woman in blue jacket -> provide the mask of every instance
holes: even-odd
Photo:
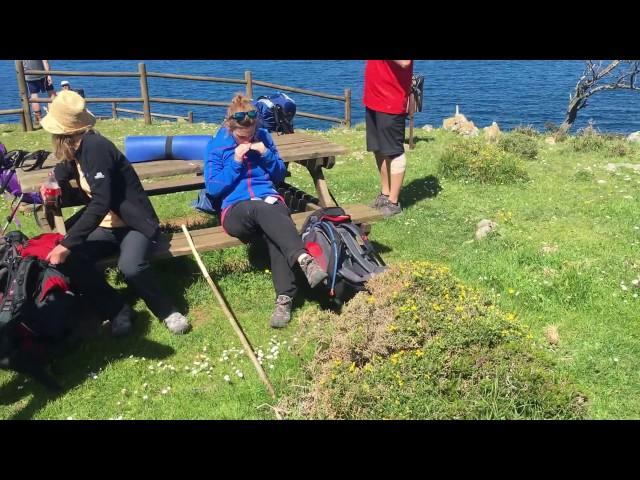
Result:
[[[273,328],[285,327],[291,319],[292,300],[297,291],[293,269],[299,266],[313,289],[327,278],[327,274],[306,251],[282,197],[278,193],[274,185],[284,180],[285,166],[267,129],[257,128],[258,117],[256,108],[247,97],[237,94],[229,104],[226,122],[206,147],[204,170],[207,194],[221,202],[221,225],[228,234],[247,243],[259,235],[266,241],[270,257],[273,281],[277,296],[275,309],[270,323]]]

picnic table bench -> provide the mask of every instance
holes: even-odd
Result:
[[[332,168],[335,164],[335,157],[349,152],[346,148],[328,141],[323,138],[302,133],[295,133],[286,135],[274,135],[273,138],[281,157],[285,163],[295,162],[306,167],[313,180],[319,205],[308,203],[306,212],[294,213],[292,217],[299,231],[310,212],[321,207],[335,206],[324,177],[323,168]],[[203,160],[158,160],[132,164],[142,182],[143,187],[149,196],[188,191],[198,190],[204,187],[203,168]],[[219,226],[195,230],[191,232],[196,248],[201,252],[225,248],[242,244],[239,240],[228,235]],[[167,258],[191,254],[184,233],[164,233],[152,250],[151,258]],[[39,187],[46,179],[53,164],[45,163],[41,169],[26,172],[16,171],[23,192],[38,191]],[[368,232],[368,223],[382,217],[378,211],[365,205],[357,204],[342,207],[352,216],[354,223],[363,225]],[[37,214],[43,219],[43,212]],[[47,224],[41,220],[42,226]],[[66,207],[75,205],[62,205]]]

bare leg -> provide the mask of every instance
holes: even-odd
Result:
[[[403,183],[405,173],[393,174],[391,175],[390,188],[389,200],[393,203],[398,203],[399,196]]]
[[[39,103],[32,103],[32,109],[34,113],[35,121],[39,123],[41,118],[40,105]],[[38,93],[34,93],[30,96],[32,100],[38,98]]]
[[[391,187],[389,167],[390,167],[388,159],[380,153],[376,152],[375,155],[377,165],[380,175],[380,190],[383,195],[389,196]]]

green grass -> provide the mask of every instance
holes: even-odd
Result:
[[[640,163],[640,153],[636,145],[620,147],[615,138],[593,148],[569,140],[552,146],[539,142],[536,162],[519,162],[530,180],[516,183],[476,183],[472,178],[452,179],[437,172],[441,157],[459,140],[452,132],[419,132],[415,150],[408,152],[408,168],[402,197],[405,213],[374,224],[371,236],[389,264],[410,260],[424,260],[447,265],[459,280],[489,297],[503,311],[514,312],[538,342],[545,343],[544,328],[557,325],[561,342],[547,348],[559,374],[568,376],[587,398],[587,418],[640,418],[640,331],[637,312],[640,292],[631,282],[640,275],[640,221],[637,216],[640,175],[630,170],[606,171],[606,163]],[[154,319],[140,300],[134,305],[141,318],[131,339],[111,339],[107,332],[98,333],[56,365],[66,390],[57,398],[21,376],[0,371],[0,418],[82,419],[213,418],[275,418],[267,404],[274,405],[246,357],[221,359],[223,351],[241,346],[191,257],[157,262],[154,267],[166,290],[194,324],[194,331],[183,337],[173,336]],[[211,274],[217,281],[251,341],[268,353],[270,339],[280,343],[280,354],[267,371],[279,395],[288,395],[308,385],[304,367],[314,358],[314,340],[297,332],[301,318],[316,311],[315,302],[301,301],[290,328],[278,332],[267,327],[274,295],[265,260],[240,247],[202,255]],[[373,157],[366,152],[362,127],[314,133],[351,149],[325,175],[339,203],[370,202],[379,190]],[[97,128],[122,148],[125,135],[144,135],[215,133],[216,125],[160,123],[145,127],[140,121],[100,121]],[[0,140],[10,149],[48,148],[51,142],[45,132],[22,133],[16,125],[1,125]],[[196,192],[152,197],[162,221],[191,215],[189,204]],[[499,234],[481,242],[471,242],[477,222],[485,217],[499,222]],[[303,167],[292,165],[292,184],[313,192],[312,182]],[[21,214],[24,230],[31,235],[37,231],[30,219]],[[207,355],[209,364],[202,372],[193,362],[205,360],[200,355]],[[134,298],[114,274],[115,285]],[[233,374],[236,368],[243,370],[243,380]],[[226,373],[233,379],[229,384],[223,378]]]

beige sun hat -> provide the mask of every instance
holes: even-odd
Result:
[[[78,133],[91,127],[96,124],[96,119],[86,108],[84,98],[74,91],[66,90],[60,92],[56,95],[51,103],[47,115],[42,119],[40,123],[43,129],[53,134],[61,134],[68,135]]]

